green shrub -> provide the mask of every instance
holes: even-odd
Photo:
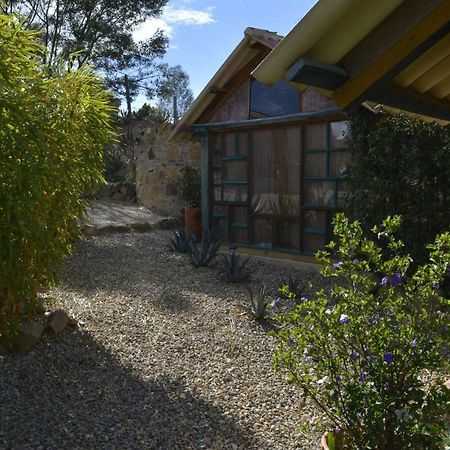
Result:
[[[199,170],[195,167],[189,165],[184,167],[180,171],[180,175],[176,182],[176,186],[178,193],[179,198],[189,207],[198,208],[201,204],[201,179]]]
[[[86,208],[80,196],[95,192],[95,185],[101,180],[103,148],[114,138],[109,120],[112,112],[108,102],[109,96],[102,90],[101,83],[86,69],[67,71],[62,68],[48,77],[46,68],[37,60],[42,49],[35,41],[36,34],[22,29],[17,18],[0,14],[0,280],[0,331],[10,339],[18,322],[35,312],[38,292],[56,280],[58,267],[63,259],[71,250],[71,243],[79,234],[77,222],[84,214]]]
[[[429,246],[430,254],[429,262],[420,266],[410,278],[406,275],[412,262],[410,257],[402,253],[403,243],[394,236],[401,223],[399,216],[386,219],[380,229],[373,229],[378,238],[374,241],[363,237],[363,230],[358,222],[351,223],[341,214],[335,217],[334,229],[339,245],[332,242],[329,246],[330,251],[319,252],[319,259],[323,264],[322,275],[335,278],[336,283],[329,294],[322,290],[299,304],[293,312],[281,318],[282,328],[277,335],[279,349],[275,357],[276,367],[286,369],[295,383],[323,409],[332,425],[345,431],[349,437],[346,448],[371,449],[440,449],[446,434],[446,414],[449,410],[450,392],[442,383],[449,370],[449,300],[439,295],[439,287],[450,264],[450,233],[446,232],[435,239],[435,243]],[[388,257],[384,256],[379,240],[384,240],[390,253]],[[338,257],[337,263],[329,261],[331,254]]]
[[[350,144],[352,157],[347,178],[350,183],[348,206],[355,214],[355,218],[360,221],[366,233],[388,215],[401,215],[403,219],[399,235],[407,247],[416,263],[424,262],[427,256],[426,245],[431,242],[437,234],[446,230],[450,224],[449,216],[450,204],[450,127],[424,121],[401,114],[382,114],[376,117],[362,112],[352,117],[351,123]]]

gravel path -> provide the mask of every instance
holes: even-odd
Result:
[[[0,360],[0,448],[15,449],[277,449],[317,449],[321,434],[306,427],[318,422],[320,414],[282,374],[274,371],[271,364],[274,342],[263,328],[242,312],[238,305],[247,301],[243,286],[224,282],[219,272],[220,260],[208,268],[193,269],[186,257],[167,251],[169,231],[157,231],[147,234],[126,234],[88,237],[76,245],[75,254],[66,263],[60,286],[48,294],[49,309],[63,308],[79,321],[79,328],[68,329],[59,336],[46,335],[36,349],[25,355],[12,355]],[[251,264],[254,274],[252,284],[256,285],[263,279],[275,292],[277,283],[291,271],[316,285],[324,283],[316,272],[283,267],[254,260]]]

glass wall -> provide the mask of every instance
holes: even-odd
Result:
[[[343,178],[349,155],[345,140],[347,132],[347,122],[327,122],[307,125],[268,127],[246,131],[215,133],[210,135],[212,217],[215,230],[225,242],[262,248],[303,253],[313,253],[324,245],[329,239],[331,219],[335,212],[343,208],[342,202],[347,189]]]

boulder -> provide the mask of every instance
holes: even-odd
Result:
[[[47,326],[50,329],[55,333],[58,334],[60,333],[69,325],[70,319],[68,315],[65,311],[61,310],[57,310],[51,314],[48,319]]]
[[[45,328],[43,324],[37,321],[30,322],[26,322],[20,325],[18,329],[18,332],[14,340],[14,350],[18,352],[27,352],[33,349],[37,344]]]

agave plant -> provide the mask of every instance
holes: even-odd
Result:
[[[216,257],[219,248],[221,244],[221,240],[215,238],[213,233],[210,232],[206,232],[202,239],[202,243],[199,243],[193,239],[187,241],[188,254],[192,263],[195,267],[206,267],[210,263],[212,259]]]
[[[257,321],[265,319],[267,317],[269,308],[271,304],[271,302],[267,294],[266,284],[262,284],[258,287],[255,295],[250,287],[245,286],[249,293],[250,303],[250,307],[244,306],[242,307],[253,316]]]
[[[240,256],[237,252],[237,246],[229,246],[229,252],[228,256],[222,255],[224,262],[225,272],[227,280],[231,282],[240,282],[245,281],[249,279],[251,274],[249,270],[246,266],[250,258],[250,256],[240,261],[241,254]]]
[[[186,235],[184,227],[180,227],[177,231],[173,231],[174,237],[173,239],[170,239],[170,242],[168,246],[170,250],[174,250],[180,253],[187,253],[188,251],[188,243],[189,239],[186,238]]]
[[[287,280],[283,279],[278,289],[279,294],[281,299],[285,300],[290,299],[297,303],[302,299],[305,293],[305,287],[300,281],[298,277],[294,277],[290,274]]]

